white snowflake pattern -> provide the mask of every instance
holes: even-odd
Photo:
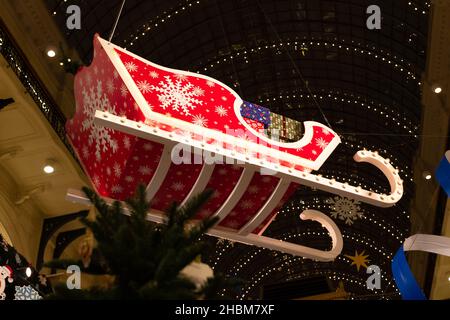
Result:
[[[235,228],[239,227],[240,225],[240,223],[239,222],[235,220],[232,220],[228,222],[227,225],[229,227],[234,229]]]
[[[187,76],[183,74],[175,74],[174,76],[177,80],[182,81],[183,81],[187,80]]]
[[[199,96],[205,95],[204,94],[204,90],[202,88],[198,87],[194,87],[193,91],[192,91],[194,95]]]
[[[115,162],[113,167],[114,175],[119,178],[122,173],[122,169],[119,163]]]
[[[192,117],[193,119],[193,124],[200,126],[205,127],[207,126],[208,120],[201,115],[196,115]]]
[[[224,96],[223,96],[220,98],[224,101],[227,101],[227,98]]]
[[[113,75],[114,79],[117,79],[119,75],[118,74],[117,70],[114,70]]]
[[[248,192],[251,194],[255,194],[259,192],[259,187],[255,185],[251,185],[250,187],[249,185]]]
[[[128,89],[125,84],[122,84],[120,89],[122,97],[125,97],[128,93]]]
[[[130,149],[131,147],[131,142],[129,137],[127,136],[125,136],[123,140],[124,147],[127,149]]]
[[[155,71],[151,71],[149,74],[150,77],[154,79],[155,79],[159,77],[159,74]]]
[[[89,73],[87,73],[86,77],[86,81],[89,86],[92,84],[92,75]]]
[[[126,69],[130,72],[134,72],[137,71],[138,68],[137,65],[132,62],[129,62],[125,63],[125,65]]]
[[[134,178],[131,176],[126,176],[125,179],[126,182],[130,183],[134,181]]]
[[[184,189],[185,187],[186,186],[182,183],[178,181],[178,182],[173,183],[171,186],[171,188],[175,191],[180,191]]]
[[[15,286],[15,295],[14,300],[38,300],[43,299],[33,287],[29,285],[30,286]]]
[[[192,84],[188,83],[184,85],[182,83],[179,79],[174,82],[169,76],[164,76],[165,81],[161,81],[158,86],[151,85],[151,90],[158,92],[158,99],[161,104],[161,106],[164,110],[170,107],[176,111],[182,112],[186,115],[189,115],[191,110],[195,109],[197,105],[202,105],[204,102],[196,98],[200,95],[195,91]]]
[[[322,138],[318,138],[314,141],[316,142],[316,146],[320,147],[321,149],[325,149],[327,147],[328,143],[329,142],[327,142]]]
[[[140,166],[138,170],[140,174],[141,173],[143,175],[147,175],[151,174],[152,170],[147,166]]]
[[[151,91],[151,87],[149,83],[145,80],[143,81],[138,81],[137,84],[138,87],[141,92],[145,94]]]
[[[227,114],[227,110],[222,106],[216,106],[215,111],[220,117],[226,116]]]
[[[328,135],[332,133],[326,128],[322,128],[322,132],[324,135]]]
[[[119,185],[115,185],[111,188],[111,192],[115,194],[119,194],[119,193],[123,192],[123,187],[122,187]]]
[[[82,155],[84,159],[88,159],[90,155],[89,149],[85,144],[82,148]]]
[[[221,193],[220,192],[216,190],[213,194],[212,193],[211,199],[215,199],[219,197],[220,197]]]
[[[268,183],[272,181],[272,179],[270,177],[266,176],[262,178],[262,182],[264,183]]]
[[[334,218],[338,218],[344,221],[348,225],[352,225],[354,221],[358,219],[363,217],[360,206],[360,202],[349,198],[336,196],[336,197],[327,199],[327,201],[331,206],[332,211],[330,215]]]
[[[112,80],[108,80],[107,83],[107,89],[108,93],[112,94],[115,90],[114,82]]]
[[[244,209],[249,209],[253,208],[254,204],[251,200],[247,199],[245,201],[244,199],[240,205],[241,208]]]
[[[94,175],[92,179],[93,184],[97,187],[101,186],[100,185],[100,178],[96,175]]]
[[[210,87],[214,87],[214,85],[215,85],[213,81],[208,80],[207,82],[206,80],[206,84]]]
[[[102,153],[107,152],[111,150],[114,154],[118,148],[118,143],[112,137],[113,130],[104,126],[98,126],[94,124],[94,118],[96,110],[106,111],[115,115],[115,106],[111,105],[107,96],[103,94],[102,82],[98,80],[96,92],[91,86],[89,93],[85,89],[82,91],[83,99],[83,114],[86,116],[82,123],[81,131],[88,131],[89,135],[88,140],[88,144],[91,145],[95,144],[95,153],[97,160],[101,160]]]
[[[143,145],[143,149],[147,151],[151,151],[153,149],[153,145],[150,143],[146,143]]]
[[[234,217],[239,215],[239,212],[235,211],[231,211],[229,214],[230,217]]]

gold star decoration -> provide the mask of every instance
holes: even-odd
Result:
[[[357,271],[359,271],[361,266],[365,267],[365,268],[369,267],[366,265],[371,261],[368,259],[369,255],[364,255],[365,251],[364,250],[359,254],[357,250],[355,250],[355,256],[345,255],[343,255],[353,261],[352,262],[351,265],[356,265]]]

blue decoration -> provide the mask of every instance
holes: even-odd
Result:
[[[394,280],[401,294],[403,300],[428,300],[420,287],[411,271],[404,252],[403,244],[398,250],[393,259],[391,266]]]
[[[240,108],[240,112],[243,117],[257,121],[263,124],[264,128],[268,128],[271,122],[270,117],[270,110],[266,108],[253,103],[247,102],[244,101]]]
[[[436,171],[436,178],[440,184],[447,194],[447,196],[450,196],[450,160],[449,162],[450,153],[448,150],[440,162],[438,167]]]

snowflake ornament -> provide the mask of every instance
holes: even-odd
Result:
[[[137,71],[138,68],[137,65],[132,62],[127,62],[125,65],[126,69],[130,72],[133,72]]]
[[[356,219],[364,217],[360,207],[360,202],[355,200],[343,197],[335,196],[337,197],[327,199],[327,201],[331,206],[332,211],[330,215],[334,218],[338,218],[344,221],[348,225],[352,225]]]
[[[137,84],[138,87],[141,92],[145,94],[151,91],[151,87],[149,83],[148,82],[144,80],[145,81],[138,81]]]
[[[182,191],[185,187],[185,185],[179,181],[176,182],[171,185],[171,188],[175,191]]]
[[[161,81],[158,86],[152,85],[150,87],[151,90],[156,92],[161,105],[164,110],[170,107],[175,111],[182,112],[186,115],[190,115],[190,111],[194,109],[199,105],[203,105],[203,102],[195,97],[201,96],[204,92],[201,92],[190,83],[182,84],[182,80],[178,79],[174,82],[170,76],[164,76],[165,81]]]
[[[42,298],[35,289],[31,286],[15,286],[15,300],[38,300],[42,299]]]
[[[146,166],[141,166],[140,168],[139,166],[138,172],[142,174],[143,175],[147,175],[151,174],[152,170],[150,167]]]
[[[187,76],[183,74],[175,74],[174,76],[177,80],[182,81],[183,81],[187,80]]]
[[[226,116],[227,114],[227,110],[222,106],[218,106],[215,108],[215,112],[221,117]]]
[[[128,93],[128,89],[125,84],[122,84],[120,88],[121,95],[122,97],[126,97]]]
[[[82,123],[81,131],[89,133],[88,142],[89,146],[95,145],[95,155],[97,160],[101,160],[103,153],[112,151],[114,154],[118,148],[118,144],[111,136],[113,130],[104,126],[97,126],[94,122],[94,118],[96,110],[106,111],[113,114],[116,114],[115,106],[111,105],[107,96],[103,93],[102,82],[98,80],[96,91],[92,86],[88,92],[84,88],[82,93],[83,97],[83,113],[86,117]]]
[[[194,124],[202,127],[206,127],[208,122],[208,120],[201,115],[196,115],[191,119],[193,119],[192,122]]]
[[[111,189],[112,193],[118,194],[122,192],[123,192],[123,187],[119,185],[114,185]]]
[[[108,80],[107,83],[107,89],[108,93],[112,94],[115,90],[114,82],[112,80]]]
[[[254,203],[250,200],[247,199],[243,201],[242,202],[240,205],[241,208],[244,209],[250,209],[254,207]]]
[[[315,140],[316,144],[316,146],[317,146],[322,149],[325,149],[327,147],[328,143],[322,138],[319,138]]]

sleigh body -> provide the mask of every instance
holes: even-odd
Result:
[[[299,141],[288,143],[278,141],[263,134],[266,117],[262,112],[252,120],[243,116],[252,105],[243,101],[233,90],[217,80],[198,74],[161,67],[139,57],[96,36],[94,40],[94,57],[91,66],[80,69],[75,78],[76,113],[66,126],[70,141],[95,189],[101,196],[113,200],[122,200],[131,197],[139,184],[147,185],[147,198],[152,201],[152,209],[148,218],[157,222],[162,222],[162,211],[174,201],[182,204],[206,188],[215,189],[214,196],[195,218],[218,217],[219,221],[211,231],[212,235],[323,261],[333,260],[342,249],[342,239],[339,230],[332,220],[322,213],[311,210],[303,213],[302,218],[318,221],[329,231],[333,241],[333,249],[327,252],[267,238],[262,235],[279,210],[301,184],[383,207],[391,206],[402,197],[402,181],[390,163],[375,152],[360,151],[355,154],[355,161],[368,162],[378,167],[388,179],[391,186],[391,195],[382,195],[322,177],[311,172],[319,169],[340,142],[339,136],[331,129],[319,123],[311,121],[304,122],[304,135]],[[72,200],[84,201],[83,195],[72,190],[69,195]]]

